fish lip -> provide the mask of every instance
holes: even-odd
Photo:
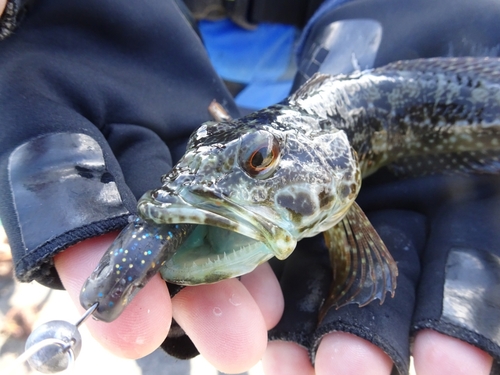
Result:
[[[274,256],[280,259],[284,259],[295,249],[296,241],[288,231],[274,224],[265,218],[233,202],[225,196],[212,190],[206,190],[192,189],[187,185],[174,192],[168,192],[161,188],[147,192],[140,199],[138,203],[138,212],[141,217],[159,224],[199,224],[217,227],[238,233],[259,242],[265,245],[259,247],[261,258],[252,268]],[[219,280],[230,277],[238,276],[247,272],[246,271],[239,274],[232,274],[225,277],[220,276]],[[190,282],[180,282],[176,279],[176,283],[195,285]]]

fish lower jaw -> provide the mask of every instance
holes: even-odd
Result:
[[[264,243],[248,238],[248,243],[230,249],[222,250],[214,250],[205,245],[188,249],[182,249],[175,254],[169,261],[162,266],[161,275],[166,281],[181,285],[196,285],[214,283],[229,278],[240,276],[250,272],[258,266],[273,257],[273,254]]]

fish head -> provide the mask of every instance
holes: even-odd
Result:
[[[186,153],[170,172],[162,178],[163,187],[148,192],[139,200],[138,211],[143,218],[160,224],[189,223],[199,225],[161,270],[164,280],[185,285],[194,285],[214,282],[247,273],[274,256],[282,260],[290,255],[299,239],[315,235],[332,226],[342,219],[358,193],[361,179],[356,155],[344,132],[336,129],[325,131],[318,128],[304,132],[301,127],[291,127],[286,118],[265,122],[261,119],[249,118],[231,121],[205,123],[190,137]]]

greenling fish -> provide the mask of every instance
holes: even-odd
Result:
[[[164,280],[183,285],[205,284],[245,274],[272,257],[285,260],[291,253],[300,239],[323,233],[330,253],[334,277],[331,293],[325,305],[339,307],[347,303],[367,304],[375,299],[383,301],[387,292],[394,294],[398,270],[396,264],[380,238],[355,201],[363,178],[386,166],[397,174],[416,176],[442,172],[483,173],[498,173],[500,164],[500,58],[436,58],[396,62],[380,68],[344,76],[315,75],[284,102],[235,120],[220,117],[222,121],[205,123],[190,137],[185,155],[162,180],[163,187],[145,193],[138,203],[139,216],[152,225],[196,224],[162,263],[161,273]]]

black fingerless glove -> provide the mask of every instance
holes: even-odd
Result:
[[[229,94],[211,67],[202,44],[174,1],[151,0],[140,4],[113,0],[99,1],[77,0],[69,2],[50,0],[34,2],[15,32],[0,43],[0,121],[3,130],[0,139],[0,214],[11,245],[17,278],[22,281],[36,280],[51,287],[61,287],[51,258],[67,247],[85,239],[124,227],[129,215],[135,212],[136,199],[147,190],[160,185],[160,178],[184,152],[186,140],[190,133],[203,122],[209,120],[208,106],[214,98],[236,117],[238,113]]]
[[[410,333],[429,328],[463,340],[484,350],[500,362],[499,310],[500,300],[497,286],[500,273],[500,224],[499,220],[500,202],[499,178],[479,176],[434,176],[399,180],[382,170],[364,183],[357,201],[365,211],[398,264],[399,274],[395,298],[387,298],[381,307],[376,301],[362,308],[352,305],[330,310],[322,321],[318,320],[321,303],[328,294],[331,280],[331,273],[327,251],[321,237],[302,241],[289,259],[275,267],[285,295],[285,312],[281,321],[270,333],[270,338],[297,342],[309,349],[312,361],[323,335],[336,331],[350,332],[382,348],[394,362],[394,373],[408,374]],[[415,0],[402,2],[393,0],[357,0],[351,1],[327,1],[305,29],[299,52],[299,70],[294,87],[298,87],[316,72],[337,74],[384,65],[397,60],[443,56],[498,56],[500,6],[496,1],[486,0],[480,2]]]
[[[270,333],[270,338],[296,342],[309,349],[313,363],[316,351],[323,336],[334,331],[348,332],[365,339],[378,346],[388,354],[401,374],[407,373],[409,365],[409,342],[408,338],[412,313],[415,299],[415,289],[420,269],[419,254],[422,250],[426,236],[426,217],[416,212],[405,210],[389,209],[379,211],[368,216],[397,263],[399,271],[397,290],[394,298],[387,297],[382,307],[377,301],[361,308],[357,305],[348,305],[338,309],[330,309],[325,318],[319,322],[319,313],[321,305],[330,288],[332,276],[328,251],[321,236],[301,241],[297,249],[287,261],[280,278],[285,298],[285,312],[279,324]]]

